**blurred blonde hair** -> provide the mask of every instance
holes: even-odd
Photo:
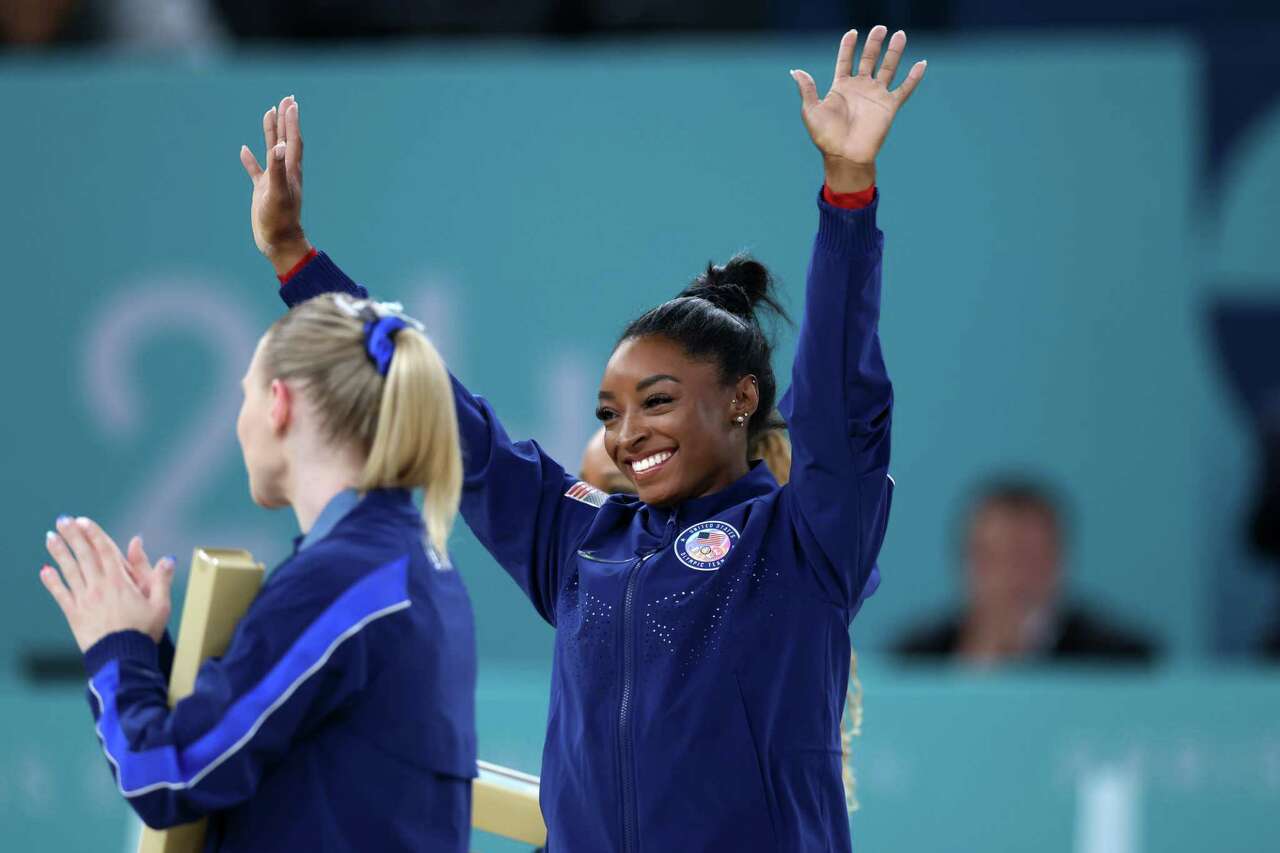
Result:
[[[791,462],[791,447],[784,426],[773,426],[756,436],[749,447],[749,459],[762,459],[779,484],[784,485],[789,481]]]
[[[853,738],[861,734],[863,713],[862,689],[857,670],[857,651],[851,649],[849,678],[846,691],[845,712],[840,723],[840,732],[842,759],[842,770],[847,810],[851,813],[859,808],[856,792],[856,779],[852,764]],[[749,459],[762,459],[779,484],[784,485],[789,481],[792,458],[791,447],[781,416],[775,411],[770,416],[768,428],[756,436],[749,446]]]
[[[266,376],[297,381],[319,415],[324,436],[336,445],[354,444],[367,456],[358,487],[361,492],[376,488],[424,488],[423,520],[432,546],[441,558],[447,558],[447,541],[458,511],[463,473],[451,378],[440,356],[417,322],[401,314],[399,305],[352,299],[344,294],[323,294],[298,305],[274,323],[267,335],[263,352]],[[380,374],[366,351],[365,323],[394,314],[410,324],[394,332],[394,351],[385,377]]]

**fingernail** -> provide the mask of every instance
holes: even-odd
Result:
[[[61,525],[67,523],[71,521],[71,516],[64,514],[58,516],[55,521],[55,525]]]
[[[166,561],[172,566],[176,566],[176,555],[167,555],[161,559],[162,561]]]
[[[46,541],[53,541],[57,535],[54,531],[51,530],[46,532]]]
[[[85,528],[89,527],[90,520],[86,517],[77,517],[76,522],[80,527]]]

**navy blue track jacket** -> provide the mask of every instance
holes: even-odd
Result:
[[[553,853],[604,853],[849,851],[850,839],[842,785],[839,730],[850,657],[849,625],[861,602],[879,584],[875,561],[884,536],[893,488],[888,472],[892,395],[878,340],[882,237],[875,224],[876,206],[847,211],[821,202],[791,388],[781,404],[793,446],[791,481],[781,488],[762,463],[724,490],[671,508],[647,506],[631,496],[608,497],[579,482],[532,441],[511,442],[490,406],[454,381],[466,474],[461,512],[470,527],[556,631],[549,719],[543,759],[541,801]],[[290,303],[330,290],[365,293],[322,254],[286,283],[281,294]]]
[[[351,491],[336,496],[289,558],[274,569],[237,627],[226,655],[201,665],[193,694],[168,708],[166,682],[173,649],[133,630],[109,635],[86,651],[90,698],[100,738],[121,792],[149,826],[164,827],[210,816],[205,851],[397,851],[467,853],[470,834],[470,780],[476,775],[474,626],[469,598],[459,576],[424,544],[423,522],[408,490],[372,490],[361,500]]]

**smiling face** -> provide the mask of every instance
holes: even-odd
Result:
[[[605,427],[604,442],[607,454],[634,485],[641,500],[652,505],[670,505],[721,490],[748,472],[746,456],[747,428],[736,424],[735,417],[744,415],[748,421],[758,402],[755,378],[747,375],[735,383],[723,384],[717,364],[690,359],[680,345],[666,338],[650,336],[623,340],[610,358],[601,384],[597,414]]]

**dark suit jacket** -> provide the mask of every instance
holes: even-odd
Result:
[[[1050,660],[1107,663],[1150,663],[1158,653],[1155,644],[1133,631],[1115,625],[1081,607],[1072,606],[1062,612],[1053,638],[1044,656]],[[914,659],[947,658],[955,655],[959,647],[961,628],[961,616],[953,615],[940,621],[919,627],[905,634],[894,647],[894,653],[901,657]]]

